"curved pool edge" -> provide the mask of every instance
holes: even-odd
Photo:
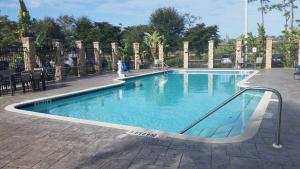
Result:
[[[16,113],[57,120],[70,122],[84,124],[93,125],[103,127],[107,127],[116,129],[125,130],[127,134],[131,131],[145,133],[149,133],[157,135],[157,138],[166,138],[168,137],[199,142],[212,143],[230,143],[241,142],[249,139],[253,137],[257,132],[261,123],[267,108],[272,95],[273,94],[269,92],[265,92],[252,115],[247,126],[245,131],[241,135],[225,138],[208,138],[192,136],[173,133],[150,129],[140,128],[142,127],[136,127],[125,125],[94,121],[61,116],[42,113],[24,110],[18,109],[17,107],[36,102],[49,100],[69,96],[76,95],[82,93],[114,87],[122,85],[127,82],[124,80],[140,77],[156,74],[164,73],[165,71],[155,71],[157,72],[146,73],[128,77],[118,79],[114,79],[117,83],[96,87],[81,90],[72,92],[34,99],[12,104],[5,107],[5,110]],[[220,71],[249,71],[253,72],[244,79],[236,85],[241,88],[248,87],[248,80],[254,76],[260,71],[254,70],[216,70],[202,69],[198,70],[194,69],[193,70],[185,69],[171,69],[167,71],[171,71],[177,70],[184,71],[213,71],[211,72]]]

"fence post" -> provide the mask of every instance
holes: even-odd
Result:
[[[188,69],[189,63],[189,42],[188,41],[184,41],[184,59],[183,57],[184,61],[184,68],[187,69]]]
[[[139,70],[140,69],[140,65],[141,59],[140,61],[139,47],[139,43],[133,43],[134,58],[135,68],[135,70]]]
[[[55,80],[59,81],[63,80],[62,67],[63,58],[62,55],[62,45],[60,41],[58,40],[53,40],[53,47],[56,48],[55,55]]]
[[[300,65],[300,39],[298,42],[298,65]]]
[[[273,44],[272,38],[268,37],[266,41],[266,58],[265,69],[271,69],[272,59],[272,42]]]
[[[83,42],[80,40],[76,41],[75,42],[76,46],[78,50],[77,64],[78,68],[78,77],[82,77],[86,75],[85,62],[86,64],[85,55],[85,51]]]
[[[102,69],[101,54],[102,52],[100,47],[100,43],[98,42],[93,42],[94,53],[95,61],[95,65],[94,65],[96,73],[100,73],[101,69]]]
[[[212,40],[209,41],[208,52],[208,68],[211,69],[214,67],[213,64],[214,50],[214,41]]]
[[[115,71],[117,70],[117,63],[119,58],[117,58],[118,54],[118,47],[117,43],[113,42],[115,43],[111,43],[112,51],[112,70]]]
[[[22,44],[23,48],[27,48],[24,51],[24,59],[25,71],[33,71],[35,66],[35,51],[34,38],[32,37],[22,37],[21,40],[22,40]]]
[[[159,49],[159,59],[161,63],[161,67],[163,68],[164,66],[164,44],[163,43],[159,43],[158,45]]]
[[[235,68],[240,68],[239,60],[243,59],[242,58],[242,40],[237,40],[236,43],[236,53],[235,64]]]

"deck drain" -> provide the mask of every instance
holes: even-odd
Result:
[[[131,130],[127,132],[127,134],[139,136],[146,137],[157,138],[159,135],[156,133],[147,132],[135,131]]]

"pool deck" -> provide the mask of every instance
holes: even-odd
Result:
[[[293,79],[293,69],[273,69],[271,70],[262,70],[250,80],[250,86],[258,86],[271,87],[280,91],[283,97],[282,149],[275,149],[271,146],[274,141],[276,124],[277,105],[276,98],[269,104],[267,111],[257,134],[252,138],[241,143],[215,144],[196,142],[172,138],[152,138],[129,135],[125,135],[126,131],[117,129],[74,123],[14,113],[3,110],[7,105],[37,98],[49,96],[115,83],[114,76],[109,74],[64,82],[51,85],[47,91],[31,92],[24,94],[19,93],[14,96],[6,95],[0,97],[0,168],[41,169],[47,168],[58,169],[84,168],[89,169],[97,168],[106,169],[152,169],[156,168],[161,169],[240,169],[300,169],[300,81]]]

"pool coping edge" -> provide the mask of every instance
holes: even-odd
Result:
[[[168,137],[200,142],[213,143],[228,143],[241,142],[249,139],[253,137],[257,132],[261,123],[266,110],[272,95],[272,93],[266,91],[252,115],[246,128],[240,135],[226,138],[208,138],[192,136],[179,134],[144,128],[125,125],[94,121],[62,116],[48,114],[18,109],[17,107],[20,106],[31,103],[41,101],[64,97],[97,90],[123,85],[123,84],[127,82],[123,80],[157,74],[167,72],[165,71],[154,71],[156,72],[145,73],[133,76],[117,79],[113,79],[118,82],[112,84],[75,91],[51,96],[43,97],[35,99],[24,101],[17,103],[11,104],[5,107],[5,110],[12,112],[28,115],[44,118],[47,118],[56,120],[65,121],[83,124],[93,125],[97,126],[113,128],[122,130],[126,130],[125,134],[130,131],[134,131],[146,133],[153,133],[157,135],[157,138],[166,138]],[[178,71],[176,70],[185,71],[209,71],[213,72],[218,71],[240,71],[253,72],[244,79],[236,84],[238,87],[242,88],[249,87],[248,80],[254,76],[260,71],[256,70],[216,70],[202,69],[198,70],[180,69],[170,69],[169,71]]]

